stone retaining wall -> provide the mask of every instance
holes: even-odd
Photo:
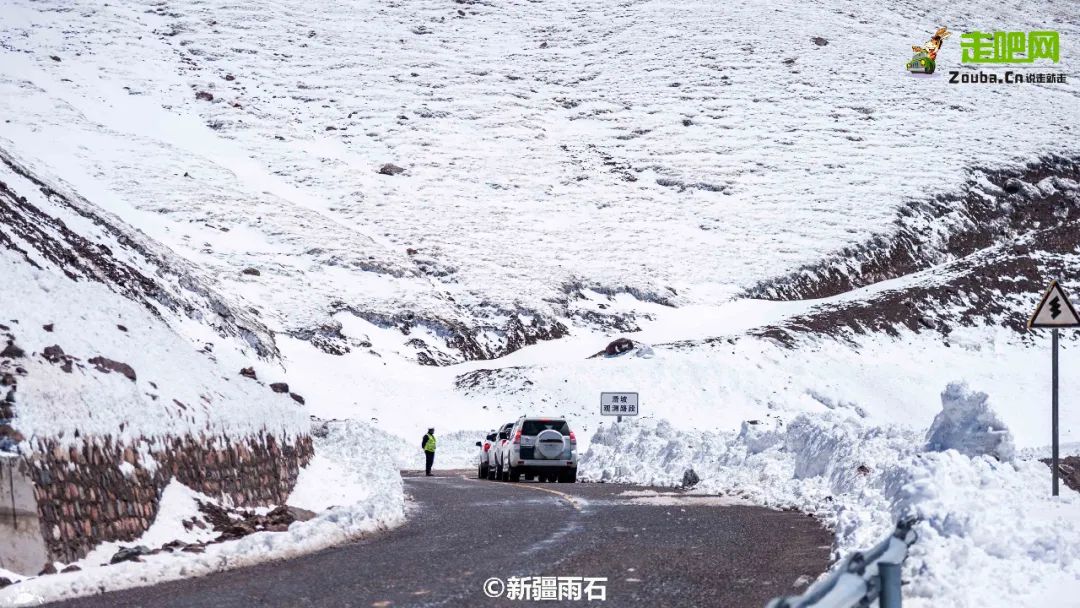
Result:
[[[23,457],[32,484],[42,539],[50,559],[67,563],[81,558],[97,544],[107,541],[131,541],[141,535],[155,519],[162,491],[172,478],[196,490],[235,506],[262,506],[285,503],[295,484],[299,469],[310,461],[313,451],[310,437],[305,435],[285,442],[268,433],[239,439],[230,439],[186,436],[174,438],[144,438],[133,444],[122,444],[107,437],[96,441],[84,441],[77,447],[66,447],[54,440],[36,440],[36,452]]]

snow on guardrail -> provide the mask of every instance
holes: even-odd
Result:
[[[918,537],[913,528],[917,518],[907,518],[897,523],[895,531],[869,550],[853,553],[827,577],[812,586],[802,595],[776,598],[768,604],[766,608],[851,608],[876,605],[882,608],[901,608],[901,566],[907,557],[909,548]]]

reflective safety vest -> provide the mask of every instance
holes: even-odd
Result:
[[[427,434],[424,446],[424,451],[429,452],[436,452],[436,439],[433,435]]]

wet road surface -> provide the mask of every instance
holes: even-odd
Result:
[[[807,515],[736,504],[719,497],[694,497],[663,489],[661,496],[642,488],[611,484],[508,483],[471,479],[466,472],[442,473],[434,477],[405,476],[406,490],[416,503],[408,521],[403,527],[356,542],[298,558],[153,586],[88,597],[52,605],[88,608],[166,607],[175,608],[340,607],[344,608],[513,606],[536,605],[534,601],[510,600],[505,595],[506,578],[552,576],[603,577],[606,601],[543,601],[540,605],[581,606],[761,607],[772,597],[803,590],[795,582],[814,579],[827,568],[831,535]],[[488,598],[483,583],[493,576],[504,580],[503,597]]]

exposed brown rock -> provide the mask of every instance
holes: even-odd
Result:
[[[1059,478],[1067,487],[1075,491],[1080,492],[1080,456],[1067,456],[1059,459],[1059,467],[1058,465]],[[1051,466],[1051,459],[1048,458],[1040,460],[1048,466]]]
[[[4,349],[0,353],[0,357],[13,358],[20,358],[25,356],[25,352],[21,348],[14,344],[13,340],[9,339]]]
[[[127,547],[121,548],[110,560],[110,564],[115,564],[126,561],[142,561],[140,557],[151,553],[147,547],[140,545],[139,546]]]
[[[42,354],[43,358],[44,358],[51,363],[56,363],[64,358],[65,354],[61,347],[58,345],[53,345],[44,348]]]
[[[88,363],[94,365],[96,370],[103,373],[117,372],[126,377],[132,381],[136,381],[136,376],[135,372],[131,366],[125,363],[115,361],[101,356],[97,356],[88,360]]]
[[[609,343],[605,350],[605,354],[612,356],[627,352],[633,349],[634,345],[633,341],[627,338],[619,338]]]

